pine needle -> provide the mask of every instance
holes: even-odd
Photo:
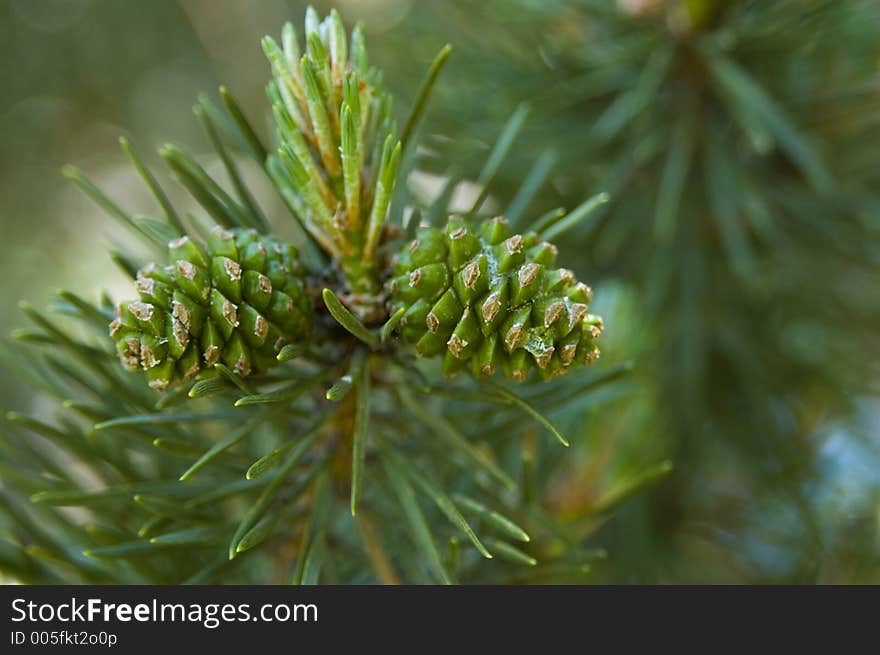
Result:
[[[337,322],[350,333],[364,343],[372,348],[376,348],[379,344],[379,339],[356,317],[341,303],[334,292],[328,288],[324,288],[322,295],[325,305],[330,313]]]
[[[363,482],[367,440],[369,427],[371,397],[370,386],[370,364],[368,358],[360,357],[353,366],[353,375],[356,381],[355,390],[357,395],[354,424],[354,432],[352,444],[352,466],[351,485],[350,508],[352,516],[356,516],[358,503],[360,499]]]
[[[412,134],[423,114],[435,83],[452,50],[451,44],[445,44],[437,54],[431,64],[423,80],[412,109],[401,135],[400,141],[405,149]]]

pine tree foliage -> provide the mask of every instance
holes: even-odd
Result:
[[[849,421],[865,394],[877,391],[876,340],[880,197],[878,187],[880,13],[876,2],[857,0],[718,0],[522,2],[513,11],[507,2],[445,3],[444,8],[419,4],[405,33],[430,39],[430,32],[471,34],[458,45],[472,65],[445,80],[445,97],[474,98],[470,112],[449,112],[436,119],[479,142],[486,125],[514,93],[534,99],[531,126],[524,136],[531,152],[552,145],[539,160],[513,162],[495,179],[495,190],[519,209],[530,205],[517,199],[522,183],[553,181],[530,207],[543,210],[576,202],[572,195],[586,183],[607,190],[612,201],[567,235],[570,252],[588,252],[605,274],[627,281],[643,301],[643,317],[653,325],[639,358],[658,393],[650,424],[667,435],[672,459],[694,474],[672,486],[619,536],[629,544],[633,530],[646,534],[627,565],[651,564],[646,579],[693,579],[694,561],[682,561],[666,548],[677,539],[690,539],[696,525],[713,525],[713,547],[742,563],[736,579],[813,581],[841,538],[841,517],[824,517],[810,497],[820,476],[817,458],[827,437]],[[479,169],[478,149],[436,139],[422,166],[442,172],[452,151],[467,174]],[[780,503],[799,518],[790,522],[774,513]],[[877,506],[869,501],[857,510],[873,521]],[[775,556],[745,555],[758,542]],[[707,491],[717,479],[739,482]]]
[[[33,326],[16,332],[8,362],[41,399],[38,412],[9,412],[0,434],[0,570],[20,581],[35,583],[424,582],[580,581],[603,552],[588,540],[619,502],[669,471],[669,463],[608,481],[586,514],[557,518],[543,507],[565,437],[558,425],[577,425],[627,369],[612,366],[593,373],[572,363],[592,363],[601,319],[587,314],[588,288],[552,265],[556,247],[544,240],[574,226],[601,203],[594,199],[569,215],[538,219],[518,238],[506,233],[503,220],[488,220],[478,209],[444,226],[448,197],[426,204],[405,188],[412,161],[405,153],[448,49],[441,49],[399,138],[379,72],[368,63],[362,29],[347,34],[336,11],[322,20],[309,9],[302,45],[293,27],[285,25],[280,46],[268,37],[263,44],[274,76],[267,89],[277,131],[267,147],[228,90],[221,88],[221,104],[202,98],[194,110],[228,175],[230,191],[184,150],[170,144],[159,149],[172,174],[203,210],[201,216],[180,215],[130,142],[121,143],[161,210],[157,217],[132,216],[72,166],[64,174],[152,251],[152,262],[123,251],[109,254],[132,281],[137,299],[116,303],[104,293],[95,303],[65,290],[50,314],[22,305]],[[407,295],[394,281],[395,266],[416,276],[417,244],[456,239],[467,235],[485,256],[493,292],[512,295],[489,316],[483,299],[481,335],[464,334],[464,304],[424,312],[425,332],[445,336],[448,352],[478,344],[481,352],[506,328],[504,351],[512,363],[526,355],[542,375],[514,367],[516,384],[477,380],[469,375],[447,382],[433,359],[420,359],[409,332],[428,295]],[[302,241],[290,246],[272,236],[272,227],[238,169],[238,148],[258,162],[302,229]],[[472,297],[474,288],[457,289],[452,278],[482,256],[472,248],[457,261],[452,243],[440,275],[448,290]],[[498,169],[522,120],[518,111],[503,131],[486,167]],[[573,369],[568,377],[545,381],[562,367]]]

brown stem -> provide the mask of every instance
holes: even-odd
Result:
[[[365,511],[359,510],[356,519],[360,537],[371,564],[373,570],[380,582],[387,585],[399,585],[400,581],[383,547],[376,531]]]

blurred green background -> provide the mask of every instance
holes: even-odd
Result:
[[[372,55],[404,114],[434,53],[447,41],[456,47],[426,115],[418,187],[431,187],[435,176],[457,175],[472,181],[504,122],[523,101],[530,106],[529,121],[492,189],[491,202],[508,205],[525,182],[544,180],[546,191],[522,212],[534,216],[558,206],[571,207],[600,190],[612,194],[610,206],[566,237],[562,253],[579,275],[596,283],[598,311],[606,317],[605,358],[633,361],[636,393],[609,406],[599,424],[583,428],[588,440],[561,475],[551,500],[560,515],[589,506],[591,485],[610,450],[629,452],[622,460],[643,464],[667,457],[675,463],[674,475],[624,508],[599,536],[611,555],[596,582],[880,582],[880,374],[877,329],[880,314],[880,4],[871,0],[685,0],[342,1],[314,3],[321,13],[336,5],[346,21],[363,20]],[[190,111],[196,96],[227,84],[258,125],[269,125],[263,89],[270,73],[258,42],[287,20],[300,21],[306,3],[271,0],[158,0],[140,3],[109,0],[0,0],[0,272],[0,332],[24,324],[14,305],[20,298],[44,307],[58,287],[115,293],[128,287],[105,253],[120,236],[112,222],[61,177],[60,166],[72,161],[127,208],[148,213],[151,202],[116,141],[126,134],[144,154],[171,140],[204,155],[209,150]],[[9,406],[27,400],[11,375],[5,373],[0,386]]]

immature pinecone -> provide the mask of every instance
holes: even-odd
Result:
[[[136,282],[140,300],[120,304],[109,329],[122,362],[129,369],[144,368],[150,387],[161,390],[177,382],[193,378],[202,370],[221,362],[243,377],[264,370],[276,362],[275,356],[284,343],[302,341],[310,332],[312,308],[306,293],[301,266],[295,248],[249,230],[226,230],[218,228],[211,233],[206,249],[185,236],[169,243],[169,266],[150,264],[139,271]]]
[[[602,319],[587,313],[592,290],[576,280],[571,270],[552,268],[558,249],[532,232],[525,235],[511,235],[506,219],[499,217],[484,223],[476,230],[459,218],[451,218],[445,230],[421,227],[415,240],[400,253],[390,285],[392,312],[405,307],[399,330],[404,340],[415,344],[419,355],[430,356],[444,352],[443,370],[450,375],[468,366],[475,377],[491,376],[499,365],[506,376],[523,381],[533,365],[545,380],[564,373],[574,364],[591,364],[600,354],[593,341],[602,332]]]

